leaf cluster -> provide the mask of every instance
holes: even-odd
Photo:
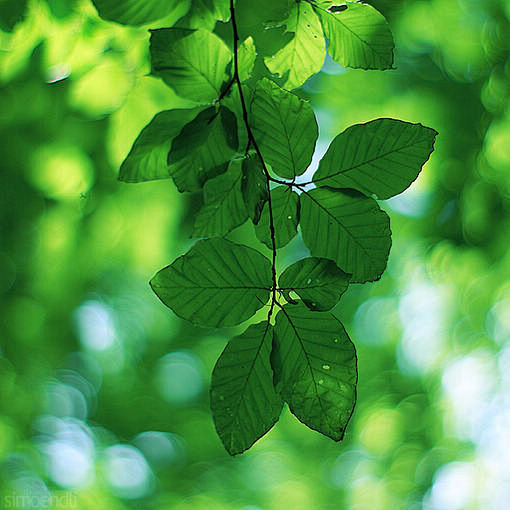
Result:
[[[357,367],[355,349],[341,322],[330,312],[350,284],[377,281],[385,269],[391,244],[390,219],[377,202],[403,192],[416,178],[433,150],[436,131],[421,125],[385,117],[349,127],[333,139],[310,181],[300,180],[312,161],[318,134],[318,125],[311,105],[291,92],[320,70],[326,54],[326,38],[330,57],[343,66],[364,69],[390,69],[393,65],[393,38],[385,18],[372,6],[357,2],[336,3],[326,0],[264,0],[254,3],[243,0],[192,0],[184,14],[174,26],[150,31],[151,74],[161,79],[179,95],[197,104],[194,108],[162,111],[143,129],[121,167],[119,179],[130,183],[170,177],[181,192],[203,192],[204,205],[195,218],[192,236],[201,238],[190,250],[154,276],[150,286],[165,305],[193,324],[217,328],[239,325],[267,305],[267,317],[228,342],[212,373],[211,408],[218,434],[230,455],[245,451],[277,422],[284,402],[302,423],[337,441],[342,438],[356,401]],[[101,17],[124,24],[145,24],[174,13],[181,1],[93,0]],[[277,251],[296,236],[299,230],[311,256],[293,263],[278,276],[276,269]],[[245,221],[253,223],[256,236],[272,253],[271,259],[256,249],[231,242],[226,236]]]

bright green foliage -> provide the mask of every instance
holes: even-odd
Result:
[[[276,248],[280,248],[284,246],[296,236],[299,219],[299,198],[298,194],[285,186],[279,186],[271,190],[271,200],[275,233],[275,242]],[[255,230],[258,239],[265,244],[268,248],[272,249],[272,243],[270,231],[269,204],[266,202],[261,215],[260,222],[256,225]]]
[[[277,388],[293,414],[309,427],[337,441],[342,439],[356,400],[357,364],[355,349],[341,322],[328,312],[311,312],[301,302],[296,305],[285,305],[276,317],[275,336],[274,368],[276,373]]]
[[[177,109],[159,112],[141,132],[135,141],[128,155],[121,165],[119,176],[119,180],[127,182],[140,182],[157,179],[163,179],[169,177],[167,160],[172,141],[180,132],[184,126],[188,123],[201,111],[197,109]]]
[[[273,327],[266,321],[249,327],[244,333],[230,340],[218,360],[212,373],[211,388],[211,408],[217,432],[230,455],[239,454],[246,450],[269,430],[277,422],[284,402],[273,386],[273,372],[270,361],[273,339]]]
[[[199,191],[207,179],[220,174],[225,171],[237,148],[237,135],[236,120],[233,114],[225,107],[216,108],[210,107],[200,113],[182,129],[179,135],[174,139],[168,156],[169,172],[180,191]]]
[[[392,35],[386,20],[378,11],[368,4],[350,2],[346,2],[347,9],[337,12],[332,12],[324,6],[317,6],[316,9],[320,16],[324,28],[324,32],[330,44],[328,50],[333,59],[345,67],[368,69],[390,69],[393,65],[393,52],[394,44]],[[326,4],[331,2],[321,2]]]
[[[435,130],[393,119],[380,119],[350,127],[333,140],[311,182],[299,179],[311,165],[319,130],[312,106],[289,90],[300,86],[323,66],[327,37],[332,58],[344,66],[368,69],[391,69],[393,62],[393,38],[384,17],[371,6],[359,2],[337,5],[329,1],[264,0],[260,2],[199,0],[193,3],[175,26],[150,31],[151,74],[160,78],[180,96],[203,106],[159,113],[142,131],[121,167],[119,178],[129,183],[171,176],[180,192],[203,192],[204,203],[194,219],[193,237],[210,237],[194,244],[189,251],[154,276],[150,285],[162,302],[181,317],[199,326],[224,327],[237,325],[253,317],[262,307],[267,318],[230,340],[213,370],[211,390],[211,407],[217,432],[231,456],[245,451],[277,422],[284,400],[302,423],[337,441],[342,439],[356,401],[357,370],[355,349],[340,321],[327,311],[335,307],[350,284],[379,280],[386,267],[391,243],[389,218],[371,195],[386,199],[405,190],[415,179],[434,148]],[[312,255],[290,265],[279,275],[277,269],[277,251],[296,237],[300,225],[302,240]],[[166,4],[149,2],[134,17],[129,9],[108,3],[100,13],[126,23],[137,23],[164,10]],[[237,244],[224,237],[250,218],[257,238],[272,252],[269,259],[253,248]],[[272,80],[277,74],[280,86]]]
[[[268,259],[255,250],[220,238],[198,241],[188,252],[157,273],[150,282],[152,288],[161,300],[179,316],[197,325],[217,327],[237,325],[250,317],[268,301],[271,284],[271,265]]]
[[[334,307],[338,302],[342,294],[347,290],[351,275],[347,274],[337,267],[335,263],[330,260],[322,258],[310,257],[298,261],[285,269],[279,278],[279,289],[288,302],[295,302],[291,296],[291,292],[297,294],[308,308],[313,311],[327,311]]]
[[[150,48],[151,56],[151,73],[160,77],[182,97],[202,103],[210,103],[219,96],[222,83],[226,78],[226,68],[231,59],[231,54],[228,48],[222,40],[214,34],[205,30],[196,30],[175,28],[151,30]]]
[[[204,186],[204,205],[197,215],[193,229],[193,237],[218,236],[224,236],[234,228],[243,223],[248,217],[241,189],[241,183],[243,175],[241,168],[242,162],[239,160],[234,160],[230,165],[229,169],[225,173],[207,181]]]
[[[391,235],[389,219],[386,213],[379,208],[376,201],[355,191],[345,190],[341,191],[324,188],[317,188],[301,196],[301,228],[304,241],[314,256],[332,259],[345,271],[352,274],[352,282],[361,283],[379,279],[385,269],[391,244]]]
[[[176,10],[182,2],[178,0],[92,0],[97,9],[100,16],[108,20],[130,25],[139,25],[151,22],[168,15],[174,10]]]
[[[282,177],[291,179],[303,173],[310,164],[318,134],[318,129],[314,114],[310,105],[296,96],[280,88],[271,81],[264,79],[258,83],[253,99],[251,111],[251,120],[254,133],[265,161],[270,164],[274,172]]]
[[[252,72],[254,67],[257,55],[255,45],[252,37],[248,37],[239,47],[238,61],[239,67],[239,73],[241,81],[244,81],[250,78]]]
[[[381,199],[386,199],[402,192],[416,179],[423,165],[433,151],[434,141],[437,134],[434,130],[418,124],[413,124],[393,119],[377,119],[368,123],[351,126],[332,141],[313,179],[316,184],[337,188],[350,188],[358,190],[368,195],[374,194]]]
[[[284,84],[285,88],[292,89],[300,86],[311,76],[320,71],[326,53],[325,42],[320,22],[311,5],[305,2],[297,2],[293,7],[284,23],[287,31],[293,33],[291,41],[274,55],[264,59],[269,70],[274,73],[286,77]]]

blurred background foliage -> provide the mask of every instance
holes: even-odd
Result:
[[[179,195],[170,181],[128,185],[115,181],[118,168],[140,129],[161,109],[189,106],[159,81],[148,76],[148,28],[127,28],[100,20],[89,0],[1,0],[0,5],[0,233],[0,498],[4,508],[24,508],[249,510],[316,509],[507,510],[510,499],[510,249],[510,4],[505,0],[372,0],[388,19],[396,38],[396,71],[347,71],[327,59],[322,72],[308,81],[299,93],[311,101],[320,122],[319,156],[331,138],[351,124],[385,116],[422,123],[440,131],[435,153],[412,188],[383,204],[391,216],[394,243],[388,269],[380,282],[350,288],[335,310],[357,345],[359,360],[359,400],[344,442],[337,444],[305,428],[285,410],[280,423],[248,453],[229,459],[215,434],[207,403],[210,372],[228,337],[237,332],[193,328],[164,308],[146,285],[150,277],[190,245],[191,222],[201,198]],[[298,238],[286,251],[282,263],[307,253]],[[234,236],[254,237],[245,225]]]

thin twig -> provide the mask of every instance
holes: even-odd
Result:
[[[239,36],[235,11],[234,0],[230,0],[230,6],[231,20],[233,31],[234,68],[233,79],[237,85],[239,93],[244,123],[248,138],[248,146],[251,145],[254,149],[259,159],[266,178],[268,197],[269,224],[272,247],[272,278],[271,301],[267,319],[269,323],[274,307],[277,302],[276,297],[277,282],[276,275],[276,247],[275,232],[272,203],[270,191],[270,183],[273,179],[270,175],[259,147],[256,141],[249,123],[248,112],[239,74],[238,65],[238,50]]]

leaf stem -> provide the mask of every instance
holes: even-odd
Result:
[[[230,0],[230,6],[231,20],[233,32],[233,55],[234,63],[233,82],[235,82],[238,88],[244,123],[248,138],[248,147],[251,143],[260,161],[266,180],[268,199],[269,224],[272,249],[272,278],[271,301],[270,308],[268,314],[268,324],[272,315],[276,301],[277,282],[276,273],[276,245],[275,232],[272,203],[270,189],[270,183],[273,179],[270,175],[259,147],[256,141],[249,123],[247,107],[238,68],[238,44],[240,39],[237,25],[234,0]]]

